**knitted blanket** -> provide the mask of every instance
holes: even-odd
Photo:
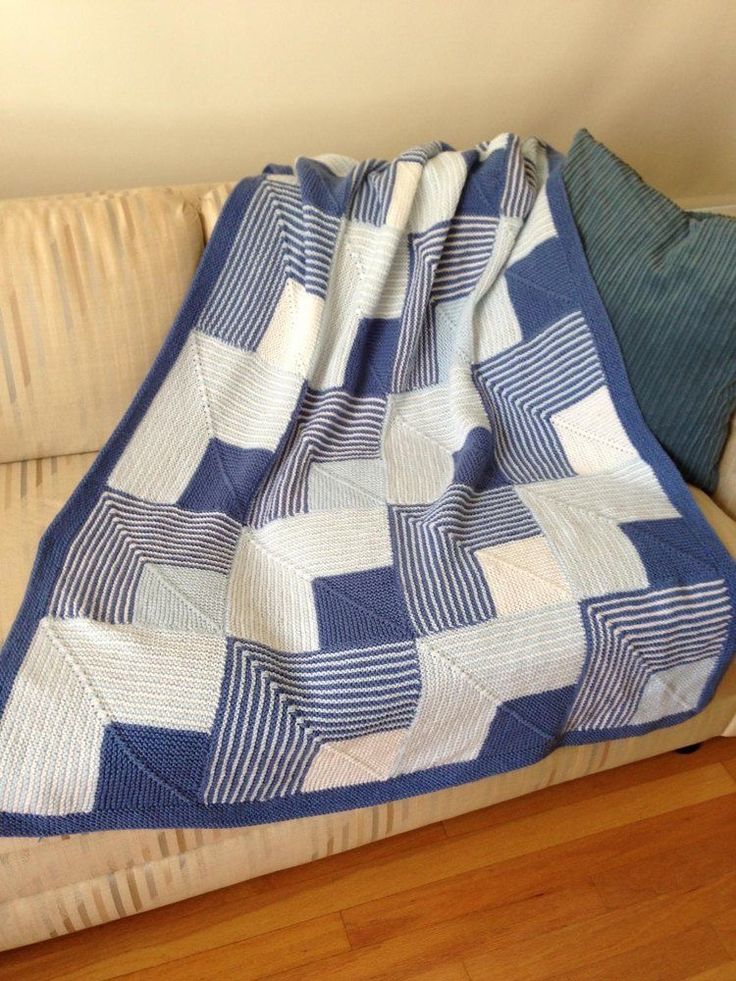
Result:
[[[558,746],[627,737],[683,721],[707,703],[734,649],[735,567],[701,516],[673,466],[645,426],[626,378],[611,326],[591,278],[565,196],[557,155],[541,142],[504,135],[464,153],[436,143],[411,150],[388,162],[328,156],[275,168],[240,183],[229,198],[177,320],[131,408],[72,497],[44,536],[23,607],[0,656],[0,835],[38,835],[104,828],[250,824],[356,807],[422,793],[535,762]]]

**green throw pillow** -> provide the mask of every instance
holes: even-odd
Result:
[[[563,179],[591,271],[616,333],[633,389],[647,424],[689,481],[711,493],[716,487],[718,463],[727,437],[730,418],[736,407],[736,220],[718,215],[687,212],[643,181],[638,174],[583,129],[577,134],[563,164]]]

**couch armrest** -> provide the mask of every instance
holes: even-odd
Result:
[[[732,557],[736,559],[736,521],[723,511],[706,493],[699,489],[688,485],[691,493],[701,511]]]

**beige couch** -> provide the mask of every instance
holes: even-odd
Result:
[[[0,640],[5,636],[19,606],[41,534],[93,460],[123,412],[152,361],[184,295],[230,186],[224,184],[13,200],[0,203],[0,569]],[[167,903],[283,867],[301,863],[558,782],[736,730],[736,668],[734,664],[707,710],[685,724],[634,739],[560,750],[533,767],[405,801],[351,812],[233,831],[114,831],[42,840],[0,838],[0,949],[52,937]],[[694,491],[698,504],[735,557],[736,516],[736,440],[733,436],[723,460],[716,502]]]

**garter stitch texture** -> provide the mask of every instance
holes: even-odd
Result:
[[[708,702],[734,648],[734,566],[694,505],[679,475],[645,425],[629,386],[614,335],[588,269],[566,198],[557,155],[542,143],[505,134],[463,153],[434,142],[391,160],[304,159],[240,183],[227,202],[180,314],[126,416],[44,538],[23,607],[0,656],[0,835],[39,835],[103,828],[240,825],[363,806],[437,789],[535,762],[557,746],[631,736],[687,718]]]

